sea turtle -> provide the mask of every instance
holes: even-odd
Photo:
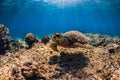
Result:
[[[58,51],[57,46],[58,45],[65,47],[73,47],[71,48],[82,46],[84,46],[82,45],[86,43],[91,39],[82,33],[78,31],[74,30],[71,31],[69,31],[67,32],[62,34],[60,33],[54,33],[52,36],[52,41],[51,48],[56,51]]]

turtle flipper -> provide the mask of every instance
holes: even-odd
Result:
[[[73,47],[80,47],[85,48],[86,46],[78,42],[74,42],[76,43],[73,43]]]
[[[74,49],[75,47],[79,47],[89,49],[91,49],[91,47],[87,45],[82,44],[78,42],[77,42],[73,43],[73,45]]]
[[[57,44],[55,43],[51,43],[50,47],[53,48],[51,49],[57,52],[59,51],[57,47]]]

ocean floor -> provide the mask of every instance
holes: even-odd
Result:
[[[120,80],[120,37],[114,37],[107,35],[106,35],[87,33],[85,35],[90,38],[90,41],[85,44],[82,44],[82,46],[76,47],[65,47],[58,45],[57,47],[57,51],[55,51],[51,45],[52,41],[51,37],[47,37],[47,36],[40,39],[35,39],[35,36],[31,36],[32,34],[27,35],[32,37],[25,38],[25,41],[23,42],[10,38],[6,35],[9,33],[9,30],[2,25],[0,25],[0,52],[0,80]],[[70,39],[74,41],[73,37]],[[32,43],[30,41],[28,40],[32,40]]]
[[[50,41],[46,44],[39,42],[35,43],[34,46],[29,49],[27,48],[27,44],[20,42],[19,46],[20,45],[22,45],[22,46],[16,49],[6,51],[6,53],[0,55],[0,80],[120,80],[120,37],[113,37],[106,35],[97,34],[87,33],[86,36],[90,37],[91,41],[85,44],[84,43],[84,47],[71,48],[61,47],[63,46],[58,46],[58,51],[55,51],[50,47],[51,43],[51,38]]]

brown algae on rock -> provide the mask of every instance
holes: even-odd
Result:
[[[35,36],[35,35],[31,33],[27,33],[29,34],[26,34],[25,38],[25,42],[28,44],[28,48],[31,48],[32,47],[34,43],[38,42],[38,41]]]

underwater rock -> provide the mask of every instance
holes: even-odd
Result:
[[[0,24],[0,37],[2,37],[8,35],[9,31],[8,27],[7,29],[3,24]]]
[[[111,44],[109,44],[109,45],[105,47],[109,50],[107,51],[112,54],[112,53],[119,52],[120,50],[120,46],[114,43]]]
[[[42,43],[47,44],[49,42],[50,38],[48,36],[44,36],[41,40]]]
[[[25,36],[25,42],[28,44],[28,48],[31,48],[35,42],[39,42],[38,41],[34,35],[35,34],[29,33]]]
[[[119,66],[120,66],[120,59],[119,57],[117,61]]]
[[[115,49],[112,47],[108,49],[108,52],[112,54],[113,53],[115,53]]]
[[[36,62],[32,61],[25,61],[22,66],[18,67],[17,66],[13,66],[11,73],[11,75],[10,80],[12,79],[13,80],[35,80],[39,79],[38,72],[38,64]]]
[[[21,74],[20,68],[16,66],[13,66],[11,70],[11,77],[10,75],[9,80],[25,80],[25,79]]]
[[[98,43],[97,42],[95,46],[101,46],[105,47],[107,44],[107,42],[105,38],[101,39]]]
[[[76,47],[80,47],[84,44],[88,42],[88,41],[91,39],[82,33],[78,31],[69,31],[63,34],[57,33],[55,33],[53,34],[52,37],[53,44],[51,44],[51,49],[52,47],[55,51],[55,48],[57,51],[57,48],[54,47],[57,47],[57,45],[59,45],[65,47],[74,47],[72,48]],[[55,45],[56,46],[54,46],[54,45]]]
[[[28,61],[23,63],[23,67],[21,69],[22,75],[26,78],[30,78],[37,77],[38,74],[38,70],[37,66],[38,64],[36,62],[32,61]]]
[[[25,48],[26,47],[25,44],[20,41],[14,40],[12,40],[14,39],[10,40],[9,49],[8,48],[9,52],[15,52],[20,50],[21,49]]]
[[[8,36],[7,36],[9,32],[8,28],[7,28],[2,24],[0,24],[0,53],[5,53],[5,51],[9,48],[9,44],[10,42]]]
[[[13,51],[12,52],[20,50],[20,49],[26,47],[22,45],[24,44],[23,43],[19,41],[17,41],[8,36],[9,30],[10,29],[6,28],[3,24],[0,24],[0,54],[3,54],[9,51]]]

